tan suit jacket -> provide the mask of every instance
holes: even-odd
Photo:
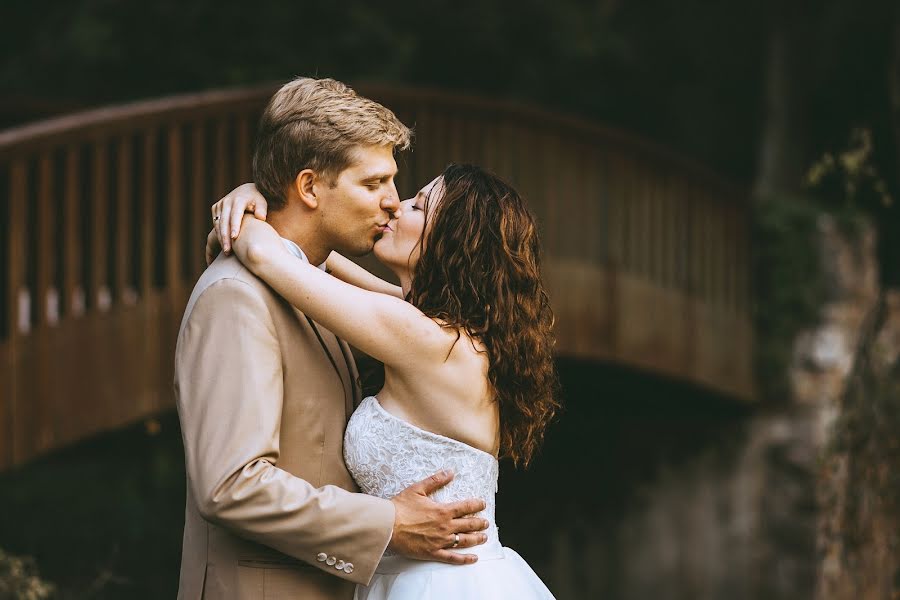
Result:
[[[187,305],[177,342],[175,378],[176,401],[183,434],[187,474],[187,498],[179,599],[351,599],[355,583],[367,584],[390,539],[395,516],[392,502],[359,493],[342,459],[345,426],[359,398],[356,369],[347,345],[288,304],[232,257],[220,255],[201,276]]]

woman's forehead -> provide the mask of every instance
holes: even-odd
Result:
[[[427,197],[436,187],[440,186],[443,176],[439,175],[436,177],[427,184],[421,188],[420,193]]]

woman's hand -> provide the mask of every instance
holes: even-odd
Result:
[[[231,252],[232,241],[238,238],[241,231],[241,222],[245,212],[250,212],[259,220],[265,221],[267,214],[267,204],[264,198],[257,190],[254,183],[246,183],[236,188],[212,206],[213,228],[220,248],[227,254]],[[208,263],[211,249],[208,238],[207,249],[207,257]],[[212,248],[213,256],[218,253],[217,248]]]
[[[250,215],[245,215],[242,222],[239,226],[243,235],[233,241],[233,249],[236,257],[249,269],[258,275],[265,266],[272,263],[282,256],[290,256],[282,239],[275,229],[266,223],[257,219]]]

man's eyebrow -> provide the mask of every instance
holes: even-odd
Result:
[[[395,173],[376,173],[372,174],[365,175],[360,179],[363,181],[380,181],[387,180],[395,176]]]

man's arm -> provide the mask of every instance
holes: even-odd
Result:
[[[283,396],[281,353],[267,306],[252,285],[232,278],[213,283],[196,301],[180,336],[176,356],[176,382],[179,412],[183,431],[189,485],[203,517],[230,529],[238,535],[263,544],[359,584],[368,582],[390,539],[395,520],[394,504],[387,500],[350,492],[334,486],[313,487],[310,483],[278,468],[279,434]],[[351,573],[346,573],[317,560],[320,553],[354,564]]]

